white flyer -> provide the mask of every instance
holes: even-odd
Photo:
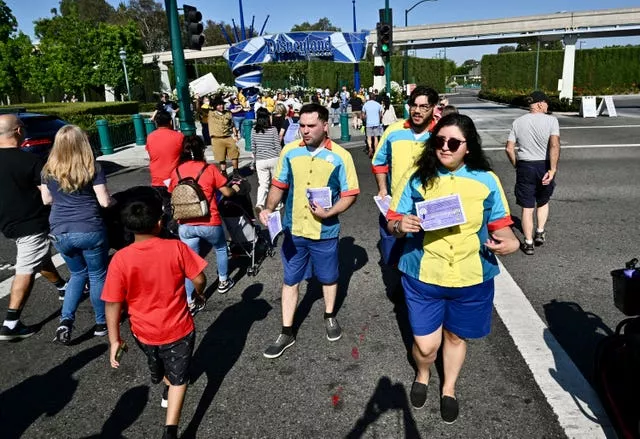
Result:
[[[455,194],[415,203],[416,212],[421,221],[422,230],[428,231],[437,230],[459,225],[466,223],[466,217],[463,210],[459,194]]]
[[[322,187],[320,188],[309,188],[306,193],[310,205],[313,205],[314,202],[317,202],[322,208],[327,209],[332,208],[332,198],[331,191],[329,187]]]
[[[269,214],[267,224],[268,229],[272,245],[274,243],[277,237],[283,230],[282,226],[281,217],[280,211],[276,211]]]
[[[375,196],[373,197],[374,201],[382,215],[386,217],[388,211],[390,207],[390,204],[392,199],[390,195],[386,195],[385,197]]]

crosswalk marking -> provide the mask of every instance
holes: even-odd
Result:
[[[4,298],[10,294],[11,284],[13,280],[13,276],[0,282],[0,299]],[[52,260],[55,266],[58,267],[64,264],[64,261],[60,254],[55,254],[57,255],[52,256]],[[42,276],[37,274],[36,279]]]

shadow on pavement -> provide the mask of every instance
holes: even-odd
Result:
[[[126,167],[117,163],[105,160],[100,160],[99,162],[102,167],[106,176],[122,170]]]
[[[149,397],[149,386],[142,385],[130,389],[122,395],[111,413],[111,415],[104,424],[100,434],[87,437],[83,439],[99,439],[101,438],[122,439],[126,438],[122,434],[125,430],[135,423],[147,404]]]
[[[363,415],[358,420],[351,431],[346,436],[347,439],[354,439],[364,437],[368,427],[376,422],[381,415],[390,410],[402,411],[404,427],[404,432],[399,431],[394,437],[403,437],[407,439],[420,438],[418,428],[410,408],[406,391],[403,385],[399,383],[392,384],[389,378],[385,376],[380,379],[373,394],[367,404]]]
[[[265,319],[272,308],[267,301],[259,297],[263,290],[263,284],[253,284],[243,291],[241,301],[224,309],[207,330],[193,357],[191,373],[191,383],[195,382],[205,373],[207,382],[193,416],[182,436],[183,439],[196,437],[198,429],[226,376],[241,355],[243,351],[249,331],[255,322]]]
[[[362,268],[368,261],[368,256],[364,248],[355,244],[355,239],[352,237],[344,237],[339,239],[338,248],[338,264],[339,270],[338,289],[334,311],[338,313],[347,296],[349,284],[354,272]],[[295,313],[293,327],[295,333],[299,329],[302,323],[307,318],[314,302],[323,297],[322,290],[322,286],[314,277],[307,282],[307,290],[299,304]]]
[[[79,382],[72,375],[92,361],[104,354],[108,348],[107,344],[101,344],[82,351],[77,355],[66,360],[43,375],[36,375],[28,378],[22,382],[0,394],[0,423],[2,430],[1,436],[5,439],[20,438],[30,425],[43,415],[53,416],[60,412],[72,399]]]

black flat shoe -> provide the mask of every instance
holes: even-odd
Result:
[[[428,386],[425,384],[415,381],[414,381],[411,388],[410,395],[410,399],[412,406],[416,409],[420,409],[424,407],[426,403]]]
[[[440,408],[441,416],[445,423],[450,424],[454,423],[457,419],[459,412],[459,408],[457,399],[446,395],[441,397],[441,401]]]

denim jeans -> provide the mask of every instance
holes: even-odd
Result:
[[[90,298],[95,314],[96,324],[106,324],[105,303],[100,299],[106,276],[109,249],[108,245],[106,229],[101,231],[84,233],[63,233],[52,237],[53,244],[65,261],[71,275],[67,285],[61,315],[61,320],[75,320],[75,313],[79,304],[85,284],[89,279],[90,289]]]
[[[223,226],[188,225],[182,224],[179,227],[179,234],[180,240],[201,256],[205,257],[210,248],[201,248],[201,240],[215,249],[219,281],[226,281],[228,276],[228,264],[227,245]],[[185,286],[187,293],[188,302],[192,303],[192,296],[194,289],[193,283],[188,279],[186,279]]]

